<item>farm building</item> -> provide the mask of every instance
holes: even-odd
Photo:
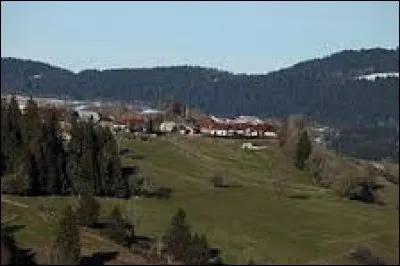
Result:
[[[213,116],[211,119],[207,118],[203,118],[198,121],[200,128],[200,133],[207,135],[221,137],[233,137],[237,136],[246,137],[269,137],[273,138],[277,137],[276,131],[275,127],[269,124],[263,123],[257,123],[260,122],[256,120],[252,120],[252,123],[246,123],[226,122],[226,120],[216,119]],[[248,117],[241,117],[241,121]],[[230,121],[236,121],[234,118]]]

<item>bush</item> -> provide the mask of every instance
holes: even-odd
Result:
[[[376,197],[374,192],[372,188],[369,186],[365,184],[361,183],[362,184],[358,184],[348,192],[348,196],[350,200],[357,200],[365,202],[372,203],[376,201]]]
[[[89,227],[95,224],[98,220],[100,212],[100,204],[97,199],[91,196],[83,196],[80,198],[79,205],[77,211],[78,221],[80,225]]]
[[[124,219],[120,210],[116,205],[111,212],[107,223],[105,232],[106,236],[118,244],[128,247],[130,247],[134,240],[135,236],[134,225],[128,222]]]
[[[165,187],[162,187],[158,188],[155,192],[155,194],[158,199],[170,199],[172,191],[172,189],[170,188]]]
[[[248,263],[246,264],[249,265],[256,265],[256,264],[253,259],[250,259]]]
[[[278,177],[272,181],[272,189],[275,197],[280,198],[285,195],[286,181],[287,180],[283,177]]]
[[[131,151],[131,150],[127,148],[124,148],[120,150],[120,155],[124,155],[130,153]]]
[[[210,180],[214,187],[218,188],[225,187],[226,187],[225,181],[222,175],[218,174],[214,176]]]
[[[377,256],[373,255],[369,247],[363,245],[355,248],[354,250],[350,251],[350,258],[351,258],[361,264],[368,265],[386,265],[385,261],[381,258]]]

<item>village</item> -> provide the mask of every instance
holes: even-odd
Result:
[[[86,101],[33,97],[34,101],[42,108],[52,108],[57,111],[61,119],[61,134],[64,140],[68,142],[70,138],[68,131],[70,124],[66,121],[73,115],[84,121],[92,120],[93,123],[109,128],[113,134],[122,134],[131,138],[139,138],[146,141],[153,138],[181,135],[196,137],[202,137],[251,140],[252,139],[276,139],[283,120],[271,117],[261,118],[255,116],[219,117],[205,114],[198,109],[189,106],[177,101],[167,101],[163,104],[159,103],[154,107],[142,102],[136,101],[131,103],[116,101]],[[339,131],[323,125],[310,123],[309,133],[312,141],[317,145],[327,146],[333,135],[339,135]],[[23,95],[15,95],[19,108],[23,112],[30,97]],[[243,142],[242,149],[261,150],[264,146],[255,146],[250,142]],[[9,100],[13,96],[9,94],[2,94],[2,99]]]
[[[155,109],[138,104],[134,105],[119,105],[116,103],[73,101],[55,99],[51,98],[32,98],[40,107],[53,108],[64,118],[74,115],[80,119],[86,121],[91,120],[95,123],[103,127],[108,127],[114,134],[129,133],[136,137],[148,138],[172,134],[195,136],[217,137],[228,138],[276,138],[280,122],[276,119],[263,120],[257,117],[251,116],[243,116],[223,118],[203,114],[197,110],[192,110],[188,106],[178,102],[166,102],[162,108]],[[16,99],[22,112],[23,112],[29,97],[16,95]],[[2,95],[2,98],[10,99],[12,95]],[[66,132],[62,135],[66,140],[70,137]],[[65,121],[61,121],[63,128],[68,127]]]

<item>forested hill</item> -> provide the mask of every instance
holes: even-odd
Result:
[[[253,75],[237,74],[199,67],[186,66],[137,69],[87,70],[77,73],[34,61],[9,58],[2,58],[1,67],[1,83],[2,91],[14,91],[46,95],[68,95],[73,98],[108,98],[113,99],[154,101],[158,99],[164,100],[172,98],[190,103],[208,113],[223,115],[251,114],[262,116],[282,116],[292,113],[305,113],[316,119],[344,124],[368,124],[388,119],[395,120],[398,124],[398,118],[399,78],[383,78],[372,81],[355,79],[359,76],[379,72],[399,72],[399,49],[391,50],[376,48],[356,51],[343,51],[321,59],[315,59],[299,63],[291,67],[263,75]]]

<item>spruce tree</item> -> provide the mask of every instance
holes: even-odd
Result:
[[[79,228],[78,226],[76,216],[71,206],[68,205],[63,213],[56,232],[56,236],[54,248],[54,256],[54,263],[60,265],[64,264],[68,265],[76,265],[79,263],[81,254],[81,249]]]
[[[190,265],[204,265],[208,264],[209,256],[209,248],[207,240],[205,236],[203,234],[201,237],[196,233],[191,237],[191,242],[186,253],[186,255],[184,259],[185,264]]]
[[[122,213],[120,209],[116,204],[110,213],[109,217],[110,215],[111,220],[118,224],[123,224],[123,218]]]
[[[9,152],[10,164],[10,171],[15,172],[18,166],[19,160],[23,154],[22,151],[23,142],[22,144],[21,121],[21,112],[19,108],[18,103],[15,97],[16,96],[12,96],[10,103],[8,106],[7,115],[7,125],[9,132],[9,142],[10,144],[8,152]]]
[[[125,230],[124,228],[125,224],[122,214],[118,206],[114,206],[114,207],[109,216],[112,224],[110,225],[108,229],[108,233],[109,237],[117,243],[121,245],[125,244],[126,237]]]
[[[0,175],[3,175],[7,170],[9,162],[9,156],[10,142],[8,122],[8,104],[5,99],[1,98],[1,129],[0,134],[1,132],[1,168]]]
[[[303,130],[303,131],[300,136],[297,146],[296,152],[295,165],[298,169],[303,169],[305,165],[305,162],[309,156],[311,152],[311,143],[306,130]]]
[[[28,179],[28,183],[27,194],[32,196],[36,196],[42,194],[42,188],[40,180],[40,175],[39,168],[40,166],[37,161],[34,155],[34,154],[29,151],[28,152],[25,161],[25,166],[24,173],[20,173],[23,175],[27,175]]]
[[[41,127],[40,125],[42,124],[39,109],[36,102],[30,96],[30,98],[27,103],[25,110],[25,112],[22,119],[23,123],[23,142],[29,145],[31,141],[36,140],[40,137],[41,132]]]
[[[186,214],[183,209],[179,208],[177,212],[173,217],[171,221],[171,227],[166,236],[165,237],[165,242],[170,253],[177,259],[182,261],[187,259],[188,248],[191,243],[191,239],[190,228],[186,220]]]
[[[71,121],[71,125],[72,125],[70,133],[71,135],[71,139],[68,144],[67,148],[66,165],[66,170],[69,182],[70,182],[70,191],[74,194],[80,195],[82,193],[81,176],[83,175],[82,170],[80,163],[82,152],[83,134],[84,136],[83,127],[79,121],[78,122],[74,116]]]
[[[80,225],[85,226],[91,226],[97,222],[100,214],[100,205],[99,201],[95,198],[91,196],[84,196],[80,198],[79,202],[79,206],[77,210],[77,214],[78,220]]]

